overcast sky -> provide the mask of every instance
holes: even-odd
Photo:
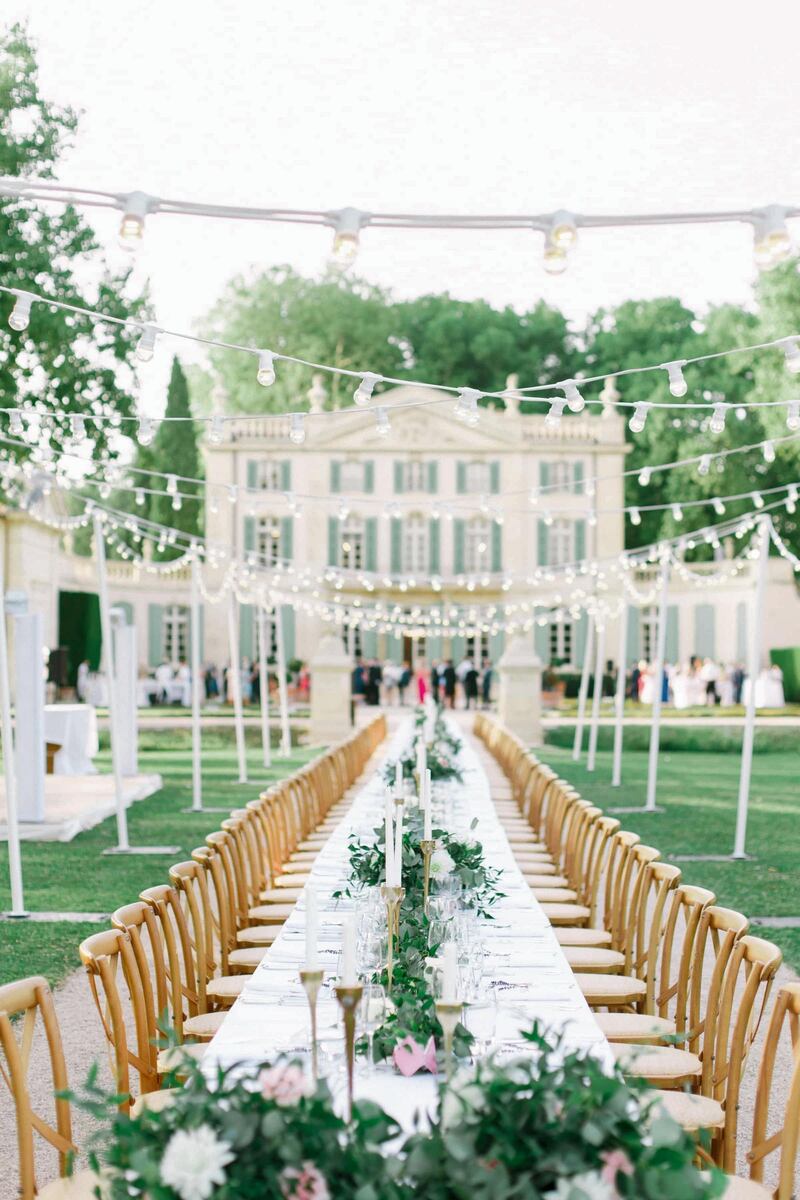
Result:
[[[60,172],[65,183],[241,204],[443,212],[542,212],[562,207],[580,212],[683,210],[800,202],[797,59],[800,11],[790,0],[756,9],[737,0],[340,0],[141,0],[133,5],[104,0],[5,0],[3,18],[26,17],[39,45],[44,93],[83,111],[77,143]],[[566,274],[552,279],[541,268],[541,237],[532,233],[365,231],[358,271],[404,297],[437,290],[522,307],[543,296],[578,321],[586,311],[633,297],[677,294],[694,306],[749,299],[754,269],[748,228],[687,228],[582,233]],[[140,269],[149,275],[159,322],[188,329],[218,295],[227,279],[242,270],[284,262],[313,275],[323,266],[331,243],[328,230],[163,216],[150,219]],[[114,248],[118,217],[91,215],[102,239]],[[158,369],[149,389],[152,404],[160,377]]]

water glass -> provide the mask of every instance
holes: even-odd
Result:
[[[464,1006],[464,1024],[475,1040],[475,1057],[485,1056],[489,1051],[496,1035],[497,1017],[497,1001],[494,988],[473,991]]]
[[[385,1022],[387,1011],[385,990],[381,984],[368,984],[364,986],[360,1009],[361,1029],[366,1035],[368,1043],[368,1072],[372,1073],[374,1069],[374,1055],[373,1050],[374,1032]]]

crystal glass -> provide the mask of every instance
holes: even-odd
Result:
[[[368,1072],[372,1073],[374,1069],[374,1059],[373,1048],[374,1034],[384,1021],[386,1017],[387,1010],[385,989],[379,984],[368,984],[364,987],[360,1010],[361,1030],[367,1036],[368,1048]]]
[[[488,1053],[496,1035],[497,1017],[497,1001],[494,989],[486,988],[470,992],[464,1006],[464,1024],[475,1039],[475,1056],[482,1057]]]

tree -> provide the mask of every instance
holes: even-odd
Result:
[[[129,414],[133,407],[131,361],[136,335],[119,326],[100,324],[34,303],[28,328],[19,334],[7,325],[14,298],[3,292],[0,296],[0,408],[21,408],[44,421],[40,445],[48,438],[55,451],[70,443],[70,414],[96,415]],[[144,310],[143,300],[122,297],[130,272],[113,273],[101,255],[93,231],[70,205],[51,214],[24,200],[0,199],[0,277],[5,285],[30,290],[77,306],[93,308],[117,317],[140,316]],[[0,38],[0,175],[50,177],[78,126],[74,111],[51,104],[40,94],[35,49],[23,26],[16,25]],[[107,435],[107,426],[87,424],[87,437],[91,439],[95,456],[114,457],[118,451]],[[3,445],[2,456],[19,460],[30,457],[35,447]],[[7,436],[8,424],[0,422],[0,433]]]
[[[147,506],[147,518],[164,526],[179,530],[191,536],[201,536],[203,528],[202,513],[202,489],[196,484],[181,482],[179,478],[197,479],[201,477],[202,466],[198,449],[196,429],[191,419],[192,414],[186,377],[178,360],[174,357],[168,389],[165,417],[181,418],[177,421],[166,421],[160,424],[152,445],[138,461],[141,466],[178,477],[177,491],[182,494],[179,509],[174,509],[174,498],[165,493],[166,482],[158,477],[136,476],[136,482],[162,493],[148,497],[150,502]],[[167,547],[162,551],[156,551],[157,557],[174,558],[183,551],[183,546]]]

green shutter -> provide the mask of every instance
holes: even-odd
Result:
[[[390,557],[392,573],[400,573],[402,570],[402,519],[393,517],[391,520],[391,555]]]
[[[282,490],[287,491],[291,490],[292,465],[290,460],[283,460],[280,465],[281,469],[281,486]]]
[[[548,528],[543,519],[539,519],[537,523],[537,561],[539,566],[547,566],[549,557],[548,552]]]
[[[369,460],[364,463],[364,492],[370,494],[374,492],[374,485],[375,465],[373,460]]]
[[[677,605],[669,605],[667,609],[666,632],[665,663],[674,663],[678,661],[679,645],[679,614]]]
[[[341,489],[341,463],[337,460],[330,460],[330,491],[337,494]]]
[[[501,631],[490,635],[489,644],[489,657],[492,664],[496,667],[497,663],[501,657],[505,646],[505,633]]]
[[[394,482],[394,490],[395,494],[404,492],[403,483],[403,463],[396,459],[393,466]]]
[[[429,523],[429,569],[431,574],[437,574],[440,570],[440,519],[431,519]]]
[[[365,522],[365,570],[372,572],[376,572],[378,568],[377,559],[378,517],[368,517]]]
[[[330,515],[328,518],[328,566],[339,566],[340,556],[340,544],[339,519]]]
[[[151,603],[148,606],[148,664],[153,668],[161,664],[163,652],[163,605]]]
[[[747,629],[747,607],[746,602],[742,601],[737,604],[736,611],[736,658],[739,663],[744,664],[748,662]]]
[[[466,638],[462,635],[453,635],[450,639],[450,656],[456,666],[463,659],[466,648]]]
[[[539,485],[542,490],[548,489],[550,480],[550,462],[540,461],[539,466]]]
[[[498,494],[500,490],[500,462],[496,460],[490,463],[490,490],[492,494]]]
[[[295,616],[295,612],[293,606],[289,605],[282,605],[280,608],[280,618],[282,626],[284,641],[285,658],[287,666],[296,657]]]
[[[493,521],[491,531],[491,568],[492,572],[498,572],[502,571],[502,541],[503,527],[499,522]]]
[[[255,526],[255,517],[246,517],[244,521],[244,548],[245,552],[251,552],[255,550],[256,543]]]
[[[378,637],[376,629],[361,628],[361,645],[362,657],[365,659],[373,659],[378,657]]]
[[[584,465],[582,461],[578,460],[573,463],[573,492],[576,494],[582,494],[584,489]]]
[[[443,653],[443,644],[441,634],[434,634],[425,637],[425,654],[430,664],[431,663],[441,660]]]
[[[239,604],[239,639],[240,657],[252,660],[254,655],[254,610],[252,605],[246,604]]]
[[[456,464],[456,491],[462,494],[466,492],[466,463],[462,461],[458,461]]]
[[[246,466],[246,471],[247,487],[253,489],[257,487],[257,473],[258,465],[256,460],[248,460]]]
[[[641,614],[638,607],[630,605],[627,611],[626,651],[627,663],[631,665],[639,661],[641,653],[640,645],[641,641]]]
[[[543,665],[548,665],[550,661],[550,625],[540,626],[537,622],[534,626],[534,650]]]
[[[438,462],[432,461],[427,464],[427,490],[429,494],[435,494],[438,490]]]
[[[463,519],[456,519],[453,521],[454,551],[454,573],[461,574],[465,569],[465,540],[466,524]]]
[[[695,633],[694,638],[694,652],[697,656],[715,658],[715,610],[713,604],[697,604],[694,610]]]
[[[577,519],[574,524],[574,546],[575,560],[579,562],[583,561],[586,555],[586,521],[583,519]]]
[[[294,520],[291,516],[281,518],[281,557],[289,563],[293,557],[293,532]]]

